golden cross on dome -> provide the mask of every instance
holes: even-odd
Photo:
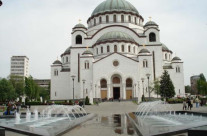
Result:
[[[152,19],[152,17],[149,17],[149,21],[153,20]]]
[[[78,23],[81,23],[81,19],[77,20],[80,22]]]

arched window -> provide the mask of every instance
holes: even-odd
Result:
[[[81,35],[77,35],[76,38],[76,44],[82,44],[82,36]]]
[[[147,68],[148,66],[148,61],[147,60],[143,60],[143,68]]]
[[[66,63],[70,62],[68,61],[68,57],[66,57]]]
[[[103,53],[103,47],[101,47],[101,53]]]
[[[132,47],[128,46],[128,52],[131,52],[131,48]]]
[[[131,23],[131,16],[128,16],[128,22]]]
[[[176,68],[176,73],[180,73],[180,67],[178,65]]]
[[[96,24],[96,19],[94,17],[94,27]]]
[[[122,45],[122,52],[124,52],[124,45]]]
[[[124,15],[121,15],[121,21],[123,24],[124,20]]]
[[[113,17],[113,22],[117,22],[117,18],[115,14]]]
[[[135,17],[134,19],[136,20],[134,21],[136,25],[137,23],[137,18]]]
[[[149,36],[149,41],[152,42],[156,42],[156,37],[155,33],[150,33]]]
[[[110,48],[111,47],[107,46],[107,52],[110,52]]]
[[[107,81],[104,79],[103,78],[100,82],[101,86],[101,88],[107,88]]]
[[[107,14],[106,19],[106,23],[110,22],[109,21],[109,16]]]
[[[85,66],[84,64],[85,68],[85,69],[89,69],[89,61],[85,61]]]
[[[96,48],[96,52],[98,55],[98,48]]]
[[[54,76],[58,76],[58,70],[56,68],[54,71]]]
[[[118,77],[114,77],[113,80],[113,84],[120,84],[120,78]]]
[[[165,60],[167,60],[167,52],[165,55]]]
[[[126,81],[126,87],[132,87],[132,79],[128,78]]]
[[[99,24],[103,23],[102,22],[102,17],[99,17]]]
[[[114,45],[114,52],[117,52],[117,45]]]
[[[135,53],[135,45],[133,48],[133,52]]]

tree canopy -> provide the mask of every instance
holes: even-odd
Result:
[[[166,70],[162,73],[164,74],[161,76],[160,85],[160,93],[161,97],[167,98],[171,98],[175,96],[175,89],[171,79],[170,76]]]

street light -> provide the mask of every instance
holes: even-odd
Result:
[[[73,104],[74,102],[74,80],[76,76],[72,75],[71,77],[73,81]]]
[[[142,101],[144,101],[144,78],[141,78],[142,82],[143,90],[143,97]]]
[[[150,93],[149,86],[149,82],[150,74],[146,74],[148,81],[148,86],[149,98],[149,102],[150,100]]]
[[[84,93],[85,95],[84,87],[86,79],[85,81],[83,78],[82,82],[83,80],[83,109],[85,106],[85,100]]]

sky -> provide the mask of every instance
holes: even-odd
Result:
[[[0,8],[0,77],[6,78],[10,72],[10,58],[14,55],[24,55],[29,57],[30,73],[34,78],[42,79],[46,79],[50,78],[50,66],[58,57],[60,60],[60,56],[71,44],[71,32],[73,27],[77,24],[79,19],[81,19],[83,24],[87,26],[86,22],[95,8],[104,0],[0,0],[4,3]],[[159,26],[160,30],[160,39],[169,49],[173,51],[175,55],[181,58],[184,63],[185,86],[190,84],[190,76],[202,73],[207,77],[207,7],[206,9],[207,1],[205,0],[127,0],[134,5],[145,20],[145,24],[150,16]]]

